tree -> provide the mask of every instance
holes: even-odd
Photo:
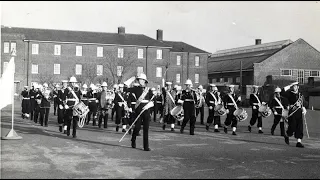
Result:
[[[50,71],[49,72],[46,66],[40,71],[44,71],[45,72],[34,75],[37,77],[34,79],[38,79],[38,83],[44,85],[42,84],[47,83],[49,87],[53,87],[56,80],[56,78],[54,74]]]

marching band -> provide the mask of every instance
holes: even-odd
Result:
[[[155,89],[147,86],[148,82],[146,75],[142,73],[139,76],[130,78],[122,84],[118,84],[112,85],[113,89],[108,89],[108,85],[105,81],[101,84],[90,84],[89,89],[85,83],[81,90],[76,79],[73,75],[69,81],[65,80],[62,81],[62,87],[58,84],[54,85],[54,90],[50,90],[47,83],[41,84],[33,83],[29,91],[27,85],[21,93],[22,99],[22,118],[29,118],[38,124],[38,119],[41,126],[48,126],[49,113],[52,100],[54,104],[54,113],[57,117],[59,132],[69,135],[72,126],[72,137],[76,138],[77,126],[82,128],[84,124],[88,125],[91,119],[93,120],[93,126],[96,126],[96,121],[98,121],[98,127],[108,128],[108,118],[110,112],[112,120],[114,112],[116,115],[116,131],[118,132],[122,122],[122,132],[131,134],[131,147],[136,149],[136,137],[140,135],[141,126],[143,125],[143,147],[145,151],[150,151],[148,134],[152,112],[156,123],[157,115],[160,114],[160,122],[164,131],[167,124],[170,125],[171,131],[175,131],[175,125],[181,126],[180,133],[184,133],[184,130],[188,122],[190,123],[190,135],[194,135],[196,118],[200,113],[200,124],[204,124],[204,109],[206,105],[208,109],[208,117],[204,128],[208,131],[210,127],[213,123],[214,131],[218,133],[221,126],[221,117],[226,116],[224,124],[224,133],[228,133],[228,127],[232,126],[232,135],[237,135],[236,131],[238,123],[246,120],[248,116],[244,108],[239,107],[241,100],[241,96],[235,93],[235,88],[233,84],[228,86],[228,93],[224,94],[220,92],[215,84],[209,84],[207,91],[204,91],[201,85],[196,90],[192,89],[192,81],[188,78],[185,83],[185,89],[181,90],[181,86],[176,85],[172,88],[172,82],[166,82],[164,87]],[[280,122],[281,137],[283,136],[286,144],[289,144],[289,137],[294,136],[297,140],[296,147],[305,147],[302,143],[303,133],[303,122],[306,113],[305,100],[299,91],[298,83],[293,83],[282,89],[278,87],[274,89],[274,95],[269,102],[263,102],[258,92],[259,86],[253,86],[253,91],[250,95],[249,103],[252,108],[252,114],[248,129],[249,133],[256,122],[259,129],[259,133],[263,133],[262,128],[262,121],[272,113],[274,114],[274,120],[271,129],[271,136]]]

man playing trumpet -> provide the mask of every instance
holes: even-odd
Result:
[[[171,131],[174,131],[175,120],[176,119],[172,116],[171,111],[175,106],[175,104],[176,92],[171,89],[172,87],[172,83],[170,82],[166,82],[166,90],[164,95],[163,93],[163,97],[165,97],[164,101],[163,116],[164,120],[163,121],[163,130],[165,130],[166,124],[166,123],[171,125]]]

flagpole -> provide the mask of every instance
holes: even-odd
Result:
[[[13,66],[14,66],[12,76],[13,76],[12,93],[12,124],[11,129],[8,134],[4,137],[1,138],[4,140],[15,140],[22,139],[22,137],[20,136],[15,132],[13,128],[14,124],[14,82],[15,66],[14,57],[16,56],[15,51],[16,50],[13,50],[11,56],[12,54]]]

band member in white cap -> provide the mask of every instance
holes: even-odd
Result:
[[[163,130],[165,130],[166,124],[166,123],[171,125],[171,131],[174,131],[175,122],[175,118],[171,115],[171,111],[175,106],[176,92],[171,89],[172,87],[172,83],[170,82],[166,82],[166,90],[164,95],[163,93],[163,97],[165,97],[164,101],[163,116],[164,120],[163,125]]]
[[[22,108],[22,117],[24,120],[25,116],[27,118],[29,118],[30,111],[31,109],[30,99],[30,95],[28,90],[28,86],[24,86],[24,90],[21,92],[22,100],[21,106]]]
[[[250,94],[250,106],[252,106],[252,117],[249,123],[248,130],[250,133],[252,127],[256,122],[258,120],[257,126],[259,129],[259,133],[263,134],[262,127],[262,117],[258,110],[259,110],[259,107],[265,102],[262,102],[260,95],[259,93],[258,95],[259,86],[255,85],[253,85],[253,92],[254,93]]]
[[[91,124],[94,126],[96,126],[96,121],[98,120],[97,113],[98,104],[97,99],[97,87],[93,84],[91,84],[88,92],[87,93],[86,97],[88,98],[88,106],[90,111],[89,111],[87,120],[86,124],[88,125],[90,121],[91,117],[92,114],[93,118],[92,116],[93,123]]]
[[[119,90],[119,85],[118,84],[114,84],[113,87],[113,91],[115,95]],[[113,106],[111,114],[111,121],[113,121],[114,114],[116,113],[116,106]]]
[[[184,114],[184,118],[181,126],[180,133],[183,133],[185,127],[189,120],[190,122],[190,135],[194,135],[195,124],[196,118],[195,105],[198,99],[195,91],[191,89],[192,83],[193,82],[189,79],[187,79],[185,83],[186,87],[186,89],[182,91],[181,97],[182,98],[178,100],[178,103],[183,103]]]
[[[178,102],[180,98],[181,100],[182,91],[182,87],[180,86],[176,86],[176,89],[173,91],[176,93],[175,102],[176,105],[182,105],[181,101],[179,102]],[[180,126],[181,126],[181,122],[179,121],[177,121],[177,125]]]
[[[114,101],[116,108],[116,122],[115,120],[116,127],[116,131],[118,132],[120,127],[120,123],[121,123],[123,118],[124,118],[125,113],[124,110],[126,103],[124,90],[124,86],[123,84],[119,84],[119,90],[116,94],[115,92],[115,97]]]
[[[60,88],[59,84],[56,84],[52,92],[53,96],[54,108],[54,115],[57,115],[58,101],[58,88]]]
[[[109,95],[107,90],[107,86],[108,86],[106,82],[103,82],[101,86],[102,87],[102,91],[99,93],[98,94],[99,105],[98,107],[99,115],[98,119],[99,119],[98,123],[98,127],[101,128],[102,120],[102,119],[104,120],[103,125],[104,123],[104,128],[107,128],[108,124],[107,125],[108,117],[108,109],[109,111],[108,102],[109,104],[107,97]]]
[[[139,86],[133,87],[128,89],[129,92],[134,94],[134,96],[138,98],[137,99],[135,106],[135,113],[136,115],[140,114],[143,110],[146,107],[145,111],[141,114],[139,119],[136,121],[134,129],[132,134],[131,143],[132,148],[136,148],[136,138],[141,128],[142,123],[143,125],[143,145],[144,151],[150,151],[149,144],[149,140],[148,136],[149,132],[149,125],[151,117],[150,116],[150,108],[146,108],[147,104],[148,106],[154,97],[153,93],[149,87],[147,87],[148,80],[147,79],[146,75],[142,72],[136,79],[138,80]],[[124,83],[128,86],[131,84]]]
[[[59,131],[62,132],[63,128],[65,135],[67,132],[67,125],[63,122],[65,122],[65,108],[64,108],[66,100],[66,96],[65,91],[67,91],[68,81],[66,80],[62,80],[62,87],[59,91],[58,89],[58,107],[59,105],[58,112],[58,117]],[[64,125],[64,128],[63,127]]]
[[[279,123],[280,121],[280,126],[281,136],[285,136],[284,119],[282,116],[283,111],[288,110],[289,110],[288,101],[287,99],[280,95],[281,91],[281,90],[278,86],[275,90],[275,94],[273,99],[272,99],[270,107],[274,114],[274,122],[271,129],[271,134],[274,135],[274,132],[276,127]]]
[[[203,93],[203,86],[201,85],[200,84],[196,92],[196,93],[198,96],[198,103],[196,109],[196,117],[197,119],[199,112],[200,114],[200,122],[203,126],[204,124],[204,109],[205,99]]]
[[[291,137],[294,133],[294,136],[297,140],[296,148],[297,147],[303,148],[305,146],[301,143],[303,136],[303,117],[306,113],[307,112],[305,107],[306,103],[303,95],[298,91],[299,89],[298,82],[294,82],[296,83],[293,83],[288,86],[284,87],[283,96],[284,96],[288,99],[290,108],[289,111],[288,126],[288,130],[286,131],[285,140],[286,143],[289,144],[289,137]],[[292,90],[288,91],[291,86]],[[292,116],[289,115],[292,114]]]
[[[42,89],[42,85],[36,85],[35,90],[36,94],[35,92],[35,102],[36,100],[34,111],[34,122],[37,123],[38,123],[38,121],[40,114],[40,106],[42,97],[41,92],[40,90]],[[40,124],[40,119],[39,122]]]
[[[226,134],[227,132],[227,128],[231,123],[231,126],[233,131],[232,135],[236,135],[237,122],[238,122],[236,118],[233,113],[236,110],[237,104],[240,100],[241,102],[241,96],[237,96],[234,91],[234,85],[229,85],[229,92],[224,98],[224,105],[226,110],[227,108],[227,117],[224,123],[225,124],[224,131]]]
[[[51,105],[50,101],[51,101],[53,96],[52,91],[48,88],[48,84],[46,83],[43,84],[42,97],[40,107],[40,122],[41,126],[49,127],[48,126],[48,118],[50,110]]]
[[[219,132],[218,128],[218,124],[220,119],[220,117],[214,110],[217,105],[222,103],[222,101],[218,93],[216,93],[218,89],[217,89],[216,85],[212,84],[210,84],[209,87],[209,91],[207,92],[206,99],[206,103],[209,109],[209,115],[207,119],[206,130],[209,130],[210,125],[214,122],[214,132]]]
[[[35,85],[37,84],[33,83],[30,90],[29,89],[30,101],[30,120],[34,120],[34,114],[36,103],[35,97],[36,95]]]

